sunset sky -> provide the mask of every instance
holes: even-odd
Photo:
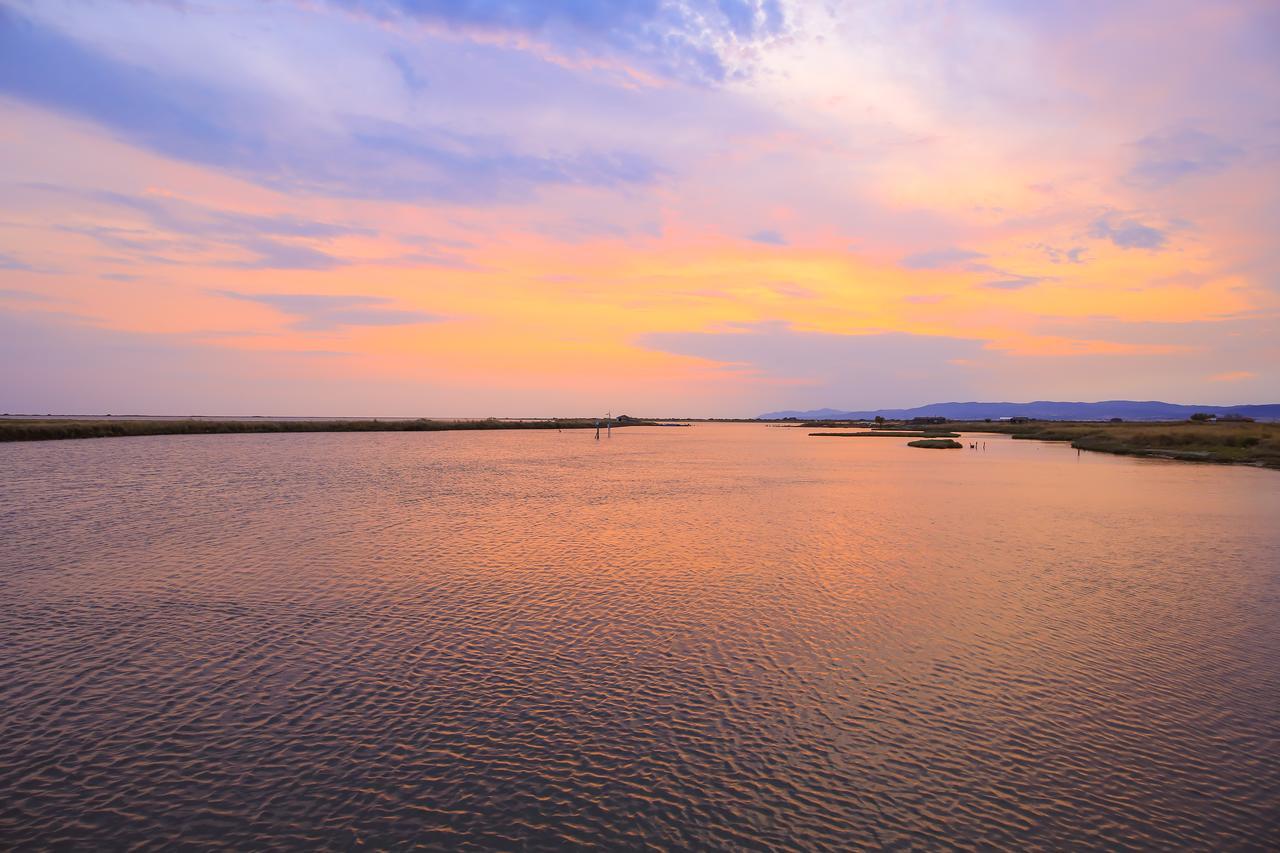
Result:
[[[783,408],[910,406],[941,400],[1148,399],[1218,404],[1280,401],[1280,5],[1270,0],[891,2],[756,0],[157,0],[134,2],[0,1],[0,409],[10,412],[442,416],[629,414],[747,416]]]

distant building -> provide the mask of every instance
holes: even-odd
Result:
[[[941,416],[923,416],[919,417],[913,417],[909,422],[913,424],[944,424],[948,422],[948,418]]]
[[[1034,420],[1033,418],[1022,416],[1015,416],[1008,418],[1008,422],[1016,424],[1028,423]]]

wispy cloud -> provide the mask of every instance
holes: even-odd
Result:
[[[1165,130],[1148,136],[1136,142],[1138,156],[1127,177],[1131,182],[1142,185],[1161,187],[1192,176],[1217,174],[1227,169],[1243,152],[1239,147],[1203,131],[1192,129]]]
[[[0,253],[0,269],[4,270],[27,271],[36,271],[35,268],[11,255]]]
[[[956,393],[972,386],[971,366],[990,356],[981,340],[897,333],[841,334],[795,329],[782,320],[758,323],[735,324],[722,331],[652,333],[641,337],[638,342],[649,348],[735,366],[738,375],[748,381],[796,383],[809,389],[792,395],[796,401],[857,404],[872,400],[905,400],[922,393],[942,376]]]
[[[527,35],[567,59],[612,58],[640,67],[650,74],[697,83],[717,83],[742,70],[742,62],[751,47],[783,33],[785,22],[781,0],[612,0],[608,2],[550,2],[546,0],[505,0],[501,2],[449,2],[445,0],[331,0],[333,5],[385,19],[411,19],[460,30]]]
[[[291,328],[304,331],[330,331],[352,326],[389,326],[441,322],[449,318],[421,311],[389,308],[393,301],[389,298],[360,295],[285,294],[250,294],[227,290],[220,290],[213,293],[224,297],[266,305],[291,317]]]
[[[1256,378],[1257,374],[1251,371],[1239,370],[1241,371],[1229,371],[1213,375],[1209,377],[1210,381],[1219,382],[1238,382]]]
[[[984,253],[951,247],[920,252],[904,257],[900,263],[903,268],[916,270],[923,269],[940,269],[953,267],[963,263],[985,257]]]
[[[776,230],[768,229],[763,229],[747,235],[747,239],[753,242],[767,245],[782,246],[788,245],[788,241],[785,236]]]
[[[646,155],[623,150],[584,150],[564,152],[521,152],[505,139],[433,125],[346,114],[324,116],[322,122],[300,115],[297,107],[264,91],[248,93],[179,74],[158,74],[145,67],[124,62],[15,13],[0,9],[0,90],[2,94],[97,123],[130,142],[169,157],[229,170],[262,185],[298,191],[319,191],[349,197],[482,203],[525,198],[541,186],[566,185],[611,188],[652,183],[662,171]]]
[[[771,291],[777,295],[789,298],[802,299],[814,299],[819,297],[818,292],[810,288],[791,282],[777,282],[768,286]]]
[[[239,246],[253,253],[253,257],[249,259],[217,262],[215,266],[239,269],[321,270],[333,269],[348,264],[346,260],[310,247],[264,238],[245,239],[238,242]]]
[[[1030,247],[1041,250],[1053,264],[1085,264],[1085,255],[1087,248],[1083,246],[1060,247],[1042,243],[1035,243]]]
[[[426,90],[428,86],[427,82],[412,61],[405,54],[398,50],[389,50],[386,54],[387,59],[397,71],[406,88],[414,95],[420,94]]]
[[[1030,287],[1048,280],[1046,277],[1009,274],[1011,277],[1003,279],[987,281],[982,285],[988,289],[1006,290],[1019,290]]]
[[[37,292],[15,289],[4,288],[0,290],[0,300],[4,300],[28,302],[43,302],[52,301],[49,296]]]
[[[199,262],[228,268],[326,270],[349,263],[310,244],[344,236],[374,234],[371,228],[313,220],[287,215],[269,216],[217,209],[173,197],[130,195],[105,191],[80,192],[50,185],[27,185],[33,190],[76,197],[83,204],[99,204],[117,215],[132,214],[138,219],[137,225],[62,225],[60,229],[90,237],[106,246],[131,255],[136,259],[154,263],[156,251],[175,253],[202,253],[231,249],[250,255],[246,258],[214,261],[202,257]],[[103,276],[128,281],[118,273]],[[167,263],[180,263],[175,258],[168,258]]]

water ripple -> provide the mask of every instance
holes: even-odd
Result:
[[[702,425],[688,430],[621,429],[607,442],[562,433],[182,436],[0,446],[0,840],[6,848],[295,848],[569,849],[1117,848],[1275,849],[1280,833],[1280,477],[1271,472],[1083,456],[1050,446],[988,438],[989,452],[938,458],[886,442],[810,442],[793,430]]]

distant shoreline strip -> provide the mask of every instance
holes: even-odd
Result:
[[[587,429],[606,426],[604,420],[574,418],[528,421],[508,421],[496,419],[461,421],[418,419],[414,420],[84,420],[0,420],[0,442],[171,435],[342,432],[421,432],[475,430]],[[622,423],[612,422],[614,428],[639,425],[655,425],[648,422],[630,420]]]

